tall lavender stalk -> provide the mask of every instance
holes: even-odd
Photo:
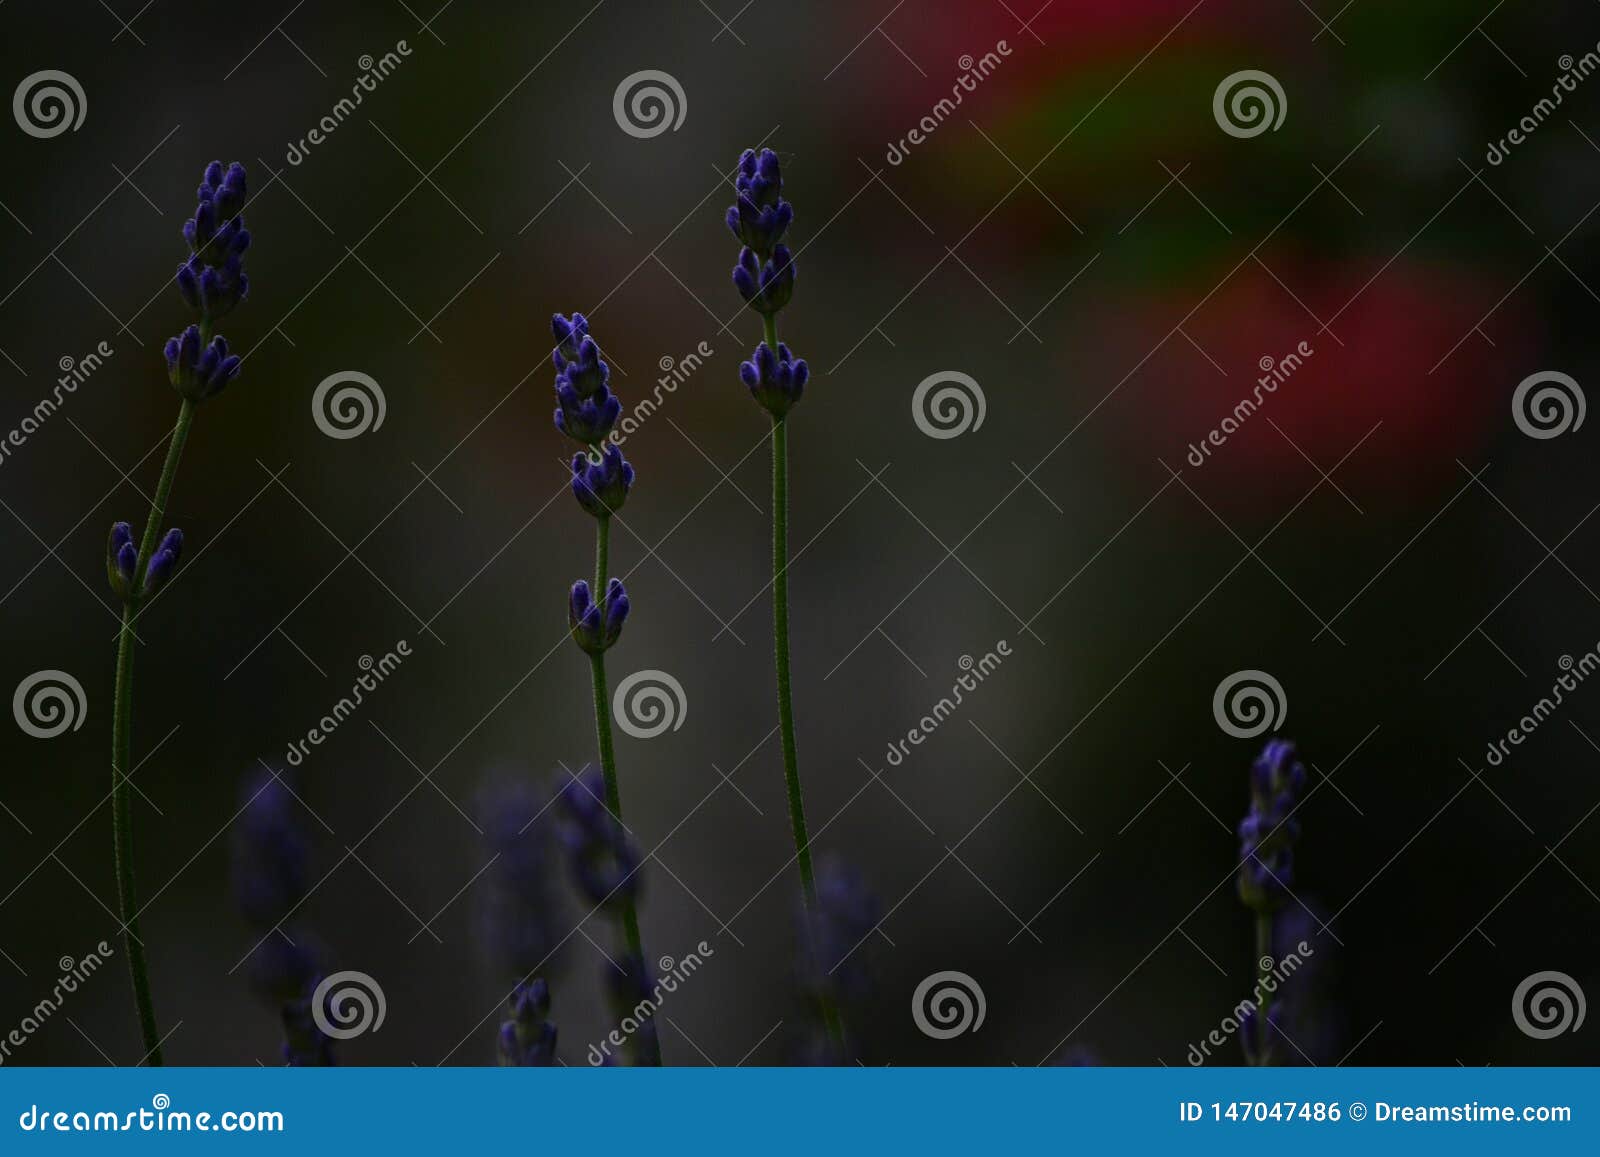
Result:
[[[1240,1038],[1245,1042],[1247,1058],[1254,1065],[1274,1064],[1274,1023],[1270,994],[1276,983],[1268,984],[1274,965],[1274,917],[1288,898],[1294,875],[1294,846],[1300,834],[1299,822],[1292,815],[1305,785],[1305,770],[1295,755],[1294,743],[1275,737],[1268,742],[1251,767],[1249,810],[1237,829],[1241,840],[1238,892],[1243,903],[1255,913],[1255,944],[1258,973],[1259,1005],[1252,1018],[1256,1039],[1252,1048],[1247,1033]]]
[[[609,367],[588,332],[587,318],[576,312],[569,318],[556,313],[551,322],[557,345],[552,357],[557,371],[555,425],[586,448],[572,458],[572,491],[580,506],[597,520],[594,587],[581,578],[571,588],[569,598],[569,626],[574,641],[590,657],[596,732],[607,807],[619,826],[622,818],[604,655],[618,637],[631,605],[621,580],[609,577],[609,520],[625,503],[636,473],[615,444],[606,444],[622,408],[609,387]],[[631,890],[624,890],[617,905],[629,955],[644,959],[636,906]],[[660,1065],[659,1047],[645,1050],[645,1063]]]
[[[225,168],[216,160],[205,168],[195,213],[182,230],[191,252],[176,274],[176,288],[199,320],[164,346],[170,381],[182,400],[149,514],[136,546],[130,523],[114,523],[108,540],[107,569],[110,585],[123,606],[118,645],[113,720],[112,809],[119,910],[146,1059],[152,1066],[163,1063],[144,947],[139,931],[132,837],[132,812],[127,780],[131,772],[134,624],[143,607],[173,575],[184,538],[176,528],[160,534],[175,475],[199,403],[219,393],[237,375],[240,359],[230,353],[227,340],[213,334],[214,325],[247,295],[248,281],[241,262],[251,240],[239,214],[246,200],[246,172],[238,162]]]
[[[771,149],[747,150],[741,155],[736,183],[736,203],[725,213],[728,227],[743,246],[731,278],[745,303],[763,316],[764,337],[750,360],[741,364],[740,375],[756,402],[766,409],[771,419],[773,619],[778,714],[790,819],[804,901],[809,911],[817,911],[818,897],[798,767],[790,668],[788,588],[788,465],[787,414],[801,396],[809,375],[808,365],[778,340],[777,315],[792,298],[796,273],[791,252],[782,241],[793,218],[793,207],[783,199],[779,157]],[[819,991],[816,999],[830,1039],[839,1055],[844,1053],[843,1031],[835,1002],[828,991]]]

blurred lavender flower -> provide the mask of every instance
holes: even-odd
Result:
[[[285,1032],[283,1055],[289,1065],[332,1065],[331,1044],[317,1027],[312,1016],[311,997],[322,976],[306,934],[296,929],[292,934],[284,925],[308,893],[308,849],[296,812],[298,801],[282,779],[264,770],[247,781],[244,795],[245,805],[233,829],[232,872],[237,903],[242,914],[261,940],[249,958],[252,985],[265,1001],[278,1006]]]
[[[801,905],[797,914],[798,940],[796,979],[806,1010],[799,1030],[789,1046],[790,1063],[807,1067],[849,1064],[850,1056],[818,1015],[820,1008],[859,1003],[871,994],[872,976],[866,942],[882,920],[882,906],[858,869],[832,854],[820,858],[815,876],[816,896],[815,906]]]
[[[775,416],[783,416],[801,398],[805,384],[809,378],[809,368],[804,360],[794,358],[786,344],[779,342],[776,355],[764,340],[756,348],[752,360],[741,363],[740,376],[757,402]]]
[[[509,1019],[501,1025],[498,1040],[500,1066],[521,1067],[548,1067],[555,1064],[557,1030],[547,1019],[550,1007],[549,986],[543,979],[535,979],[526,984],[519,983],[508,1000]]]
[[[137,548],[133,542],[131,525],[125,521],[113,524],[108,540],[107,555],[108,578],[113,591],[124,603],[154,595],[172,576],[182,551],[183,537],[181,530],[172,528],[162,537],[146,568],[143,583],[135,583],[134,578],[137,565]]]
[[[1294,743],[1275,737],[1267,743],[1251,768],[1250,808],[1237,830],[1241,840],[1238,888],[1243,903],[1259,913],[1269,913],[1282,906],[1294,877],[1294,845],[1300,834],[1299,821],[1291,816],[1306,782],[1304,768],[1296,758]]]
[[[588,904],[619,908],[636,900],[640,885],[640,854],[632,838],[607,807],[603,775],[598,769],[586,767],[577,775],[571,778],[560,788],[560,800],[565,821],[562,832],[574,878]]]
[[[556,817],[551,796],[514,771],[497,769],[478,796],[475,809],[491,859],[480,894],[480,937],[500,977],[518,981],[535,973],[548,977],[559,963],[561,899],[557,884],[560,872],[556,839]]]
[[[639,955],[630,951],[622,954],[613,965],[609,962],[602,965],[610,1008],[618,1023],[631,1022],[637,1025],[630,1035],[630,1042],[636,1057],[659,1056],[659,1037],[653,1012],[660,998],[656,990],[656,978],[653,966]]]

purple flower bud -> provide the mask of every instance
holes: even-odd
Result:
[[[580,580],[572,587],[569,600],[569,627],[573,638],[580,648],[591,654],[602,653],[616,642],[630,609],[630,603],[621,581],[613,577],[608,584],[603,605],[594,603],[588,581]]]
[[[765,315],[772,315],[784,308],[792,298],[796,275],[792,254],[784,244],[777,244],[764,264],[759,262],[755,253],[749,246],[743,249],[732,275],[735,286],[746,303]]]
[[[132,540],[132,528],[128,522],[118,522],[113,524],[109,534],[106,554],[108,581],[113,591],[122,601],[127,601],[133,588],[133,578],[137,560],[137,549]]]
[[[777,354],[763,341],[756,349],[751,360],[740,364],[740,376],[757,402],[775,416],[783,416],[801,398],[805,384],[810,377],[806,361],[794,358],[786,344],[780,342]]]
[[[572,461],[573,480],[572,487],[574,495],[582,508],[596,517],[606,517],[622,509],[635,477],[634,468],[626,462],[620,449],[615,444],[607,444],[597,460],[584,453],[576,454]]]
[[[167,531],[147,565],[141,596],[148,597],[155,594],[170,578],[175,569],[182,551],[183,538],[181,530],[174,528]]]
[[[237,374],[241,358],[230,354],[227,340],[218,336],[202,351],[200,347],[200,332],[197,326],[191,325],[180,335],[167,341],[164,351],[169,368],[169,380],[181,396],[193,402],[199,402],[220,393]]]

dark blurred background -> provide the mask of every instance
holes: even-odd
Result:
[[[647,953],[679,957],[705,939],[716,953],[662,1011],[669,1063],[782,1063],[807,1026],[796,992],[796,898],[771,688],[766,421],[736,377],[761,328],[728,283],[737,248],[722,219],[739,150],[766,143],[782,155],[801,278],[781,328],[814,375],[791,423],[794,669],[802,771],[818,849],[859,868],[886,919],[858,950],[872,987],[850,1010],[854,1054],[865,1064],[1177,1063],[1250,992],[1257,953],[1231,878],[1255,740],[1225,734],[1211,711],[1217,684],[1243,668],[1275,676],[1310,775],[1295,884],[1317,968],[1306,1055],[1320,1063],[1556,1064],[1600,1061],[1595,1027],[1541,1041],[1517,1031],[1510,999],[1524,976],[1554,968],[1600,994],[1600,688],[1584,686],[1499,767],[1484,752],[1600,639],[1594,424],[1535,440],[1512,420],[1516,384],[1547,369],[1593,383],[1600,280],[1600,80],[1583,81],[1500,166],[1484,157],[1600,38],[1596,5],[1209,0],[844,0],[496,5],[465,0],[247,6],[12,1],[0,14],[5,91],[44,68],[69,72],[86,94],[82,127],[47,139],[0,130],[0,428],[15,429],[72,360],[106,342],[115,352],[0,468],[0,689],[60,669],[85,688],[84,725],[48,740],[0,727],[0,1031],[49,994],[58,961],[116,936],[107,761],[116,619],[102,576],[106,526],[144,517],[175,408],[160,348],[188,319],[170,280],[206,161],[248,165],[251,296],[220,328],[247,357],[239,381],[201,409],[169,508],[190,543],[178,579],[140,621],[134,782],[143,927],[170,1064],[277,1064],[281,1029],[239,964],[260,937],[236,912],[229,866],[242,785],[349,692],[361,660],[408,640],[414,653],[298,772],[313,888],[295,921],[315,935],[324,968],[369,972],[388,998],[383,1028],[337,1046],[341,1064],[491,1064],[507,981],[481,946],[486,844],[469,818],[491,772],[546,787],[595,757],[586,662],[564,638],[565,586],[589,569],[593,526],[564,491],[567,445],[551,424],[550,313],[587,310],[627,407],[703,341],[713,352],[625,445],[640,475],[611,547],[635,608],[610,672],[670,671],[688,700],[681,729],[617,743],[629,824],[648,853],[641,910]],[[121,951],[9,1063],[133,1063],[141,1054]],[[549,967],[566,1062],[613,1026],[600,989],[615,930],[594,914]],[[982,1030],[944,1042],[923,1036],[909,1013],[917,982],[942,969],[968,972],[988,996]],[[383,425],[345,441],[318,430],[311,394],[336,371],[370,374],[387,399]],[[971,374],[987,401],[982,427],[935,440],[913,422],[912,391],[937,371]],[[1282,126],[1245,139],[1221,131],[1211,101],[1224,76],[1265,70],[1287,96]],[[638,139],[612,116],[618,83],[645,68],[672,74],[688,106],[678,130]],[[1275,360],[1307,342],[1314,356],[1199,468],[1184,459]],[[899,767],[884,753],[1002,638],[1013,654]],[[398,40],[411,54],[296,166],[285,155]],[[885,155],[1000,40],[1011,54],[898,166]]]

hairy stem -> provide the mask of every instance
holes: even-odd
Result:
[[[797,863],[807,915],[806,935],[811,938],[811,924],[817,913],[817,894],[799,772],[791,687],[788,612],[788,464],[786,419],[774,414],[772,421],[772,490],[773,534],[772,538],[774,642],[778,708],[786,790]],[[843,1028],[835,1002],[824,984],[816,993],[821,1014],[830,1040],[843,1060],[844,1048]],[[775,314],[765,315],[765,336],[768,346],[777,354],[778,342]]]
[[[163,1063],[145,952],[139,931],[132,833],[132,807],[127,781],[131,770],[134,636],[133,624],[138,612],[138,589],[158,536],[177,469],[194,416],[195,404],[187,399],[181,405],[135,564],[130,595],[124,606],[118,644],[113,720],[112,783],[113,836],[119,911],[146,1060],[155,1067]]]
[[[601,766],[604,778],[607,807],[620,825],[623,819],[614,748],[607,679],[603,651],[591,655],[592,682],[597,735]],[[635,901],[630,891],[620,897],[621,920],[630,954],[639,961],[642,968],[649,969],[644,957]],[[595,598],[602,601],[608,574],[609,532],[610,517],[606,516],[597,519]],[[658,1033],[639,1033],[634,1038],[644,1064],[657,1066],[661,1064]]]

